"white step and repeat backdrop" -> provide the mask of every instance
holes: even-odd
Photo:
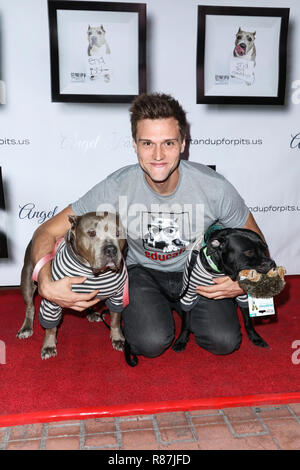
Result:
[[[122,166],[137,162],[132,148],[128,110],[129,104],[52,103],[50,88],[50,62],[47,0],[0,0],[0,73],[2,100],[0,107],[0,165],[2,172],[6,209],[1,209],[1,230],[7,232],[9,259],[0,259],[0,286],[18,285],[25,248],[35,229],[110,173]],[[269,243],[271,253],[278,263],[285,266],[289,274],[300,274],[300,57],[299,53],[300,33],[300,0],[246,0],[234,1],[206,0],[204,5],[263,7],[290,7],[290,25],[288,37],[288,56],[286,102],[284,106],[239,105],[196,105],[197,5],[201,4],[195,0],[147,0],[147,90],[166,92],[174,95],[188,112],[190,131],[189,160],[216,166],[217,170],[233,183],[245,199]],[[220,38],[220,55],[222,52],[222,38]]]

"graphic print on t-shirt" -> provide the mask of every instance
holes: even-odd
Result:
[[[189,216],[188,212],[177,213],[151,212],[142,212],[142,223],[143,231],[142,236],[144,249],[148,251],[164,253],[171,253],[185,250],[191,241],[191,230]]]

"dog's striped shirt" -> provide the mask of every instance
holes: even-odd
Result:
[[[221,277],[225,274],[216,273],[212,274],[205,270],[203,266],[199,254],[197,257],[195,265],[191,273],[189,281],[188,278],[188,267],[191,260],[192,250],[187,259],[185,266],[183,278],[183,282],[182,293],[184,292],[188,282],[188,287],[187,291],[181,300],[181,306],[184,311],[188,311],[192,309],[196,304],[199,301],[200,297],[196,292],[196,287],[201,285],[202,286],[208,286],[214,284],[213,277]],[[244,294],[237,297],[236,298],[237,303],[242,307],[248,307],[248,296]]]
[[[87,279],[81,284],[76,284],[72,285],[72,291],[80,293],[88,293],[99,289],[97,296],[105,301],[107,307],[114,312],[121,312],[126,305],[123,304],[123,295],[127,277],[127,271],[124,261],[122,270],[118,273],[108,270],[95,277],[90,267],[83,265],[75,256],[64,240],[63,240],[59,246],[51,265],[52,277],[54,281],[58,280],[64,277],[85,276]],[[42,299],[39,314],[39,319],[42,326],[46,328],[55,328],[60,322],[62,313],[62,308],[56,304],[46,299]]]

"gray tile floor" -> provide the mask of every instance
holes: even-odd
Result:
[[[107,451],[148,450],[170,451],[209,450],[300,450],[300,403],[292,404],[255,407],[227,408],[216,410],[200,410],[121,417],[101,418],[72,421],[53,422],[4,428],[0,428],[0,450],[103,450]]]

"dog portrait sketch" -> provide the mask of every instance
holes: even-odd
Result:
[[[87,30],[88,48],[87,46],[88,64],[88,74],[91,80],[95,80],[97,78],[102,78],[106,83],[110,82],[111,76],[111,72],[107,57],[111,54],[111,50],[109,45],[106,39],[106,32],[103,25],[93,27],[89,25]]]
[[[233,52],[233,57],[240,60],[234,61],[234,66],[231,72],[231,76],[234,78],[238,78],[244,81],[247,85],[251,85],[255,82],[254,68],[256,65],[256,48],[255,43],[256,31],[252,32],[242,30],[240,26],[236,34]]]

